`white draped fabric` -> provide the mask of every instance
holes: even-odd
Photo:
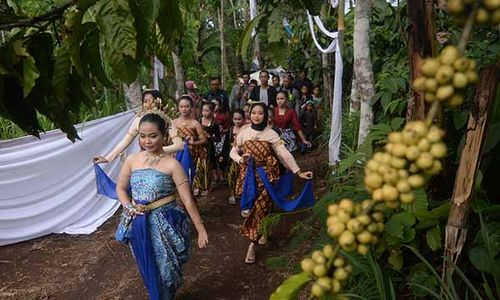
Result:
[[[256,0],[249,0],[249,5],[250,17],[250,21],[254,19],[257,15],[258,12]],[[255,37],[256,33],[256,29],[254,28],[252,31],[252,37]]]
[[[154,75],[153,82],[153,88],[159,91],[160,89],[159,84],[159,80],[164,78],[164,67],[162,63],[156,55],[154,58],[154,66],[153,71]]]
[[[260,50],[259,41],[257,37],[257,32],[255,28],[253,28],[252,33],[252,37],[254,38],[253,53],[252,62],[252,66],[253,70],[260,70],[261,66],[260,65]],[[255,0],[249,0],[250,20],[250,21],[254,19],[257,15],[258,14],[257,1]]]
[[[58,130],[51,131],[41,136],[41,140],[31,136],[0,142],[0,245],[10,244],[31,239],[53,233],[89,234],[113,215],[119,206],[119,202],[97,195],[93,165],[91,160],[94,155],[109,153],[123,137],[131,125],[135,114],[133,110],[75,126],[82,140],[73,143],[67,139],[65,134]],[[116,160],[108,165],[103,165],[104,170],[116,180],[120,167],[120,161]],[[129,151],[139,151],[138,143],[136,142],[130,146]]]
[[[334,86],[333,104],[332,107],[330,136],[329,141],[329,164],[336,164],[339,159],[340,148],[341,144],[342,108],[342,85],[343,63],[338,42],[338,32],[332,32],[327,30],[319,17],[317,16],[312,17],[307,10],[307,14],[310,31],[314,42],[317,48],[323,53],[331,53],[335,52]],[[322,33],[333,39],[327,48],[323,48],[318,41],[314,29],[314,24],[316,24]],[[331,4],[335,7],[333,1]]]

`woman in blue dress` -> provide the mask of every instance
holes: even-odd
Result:
[[[129,230],[129,242],[145,285],[147,289],[151,300],[161,300],[173,299],[176,291],[182,283],[182,266],[187,261],[189,250],[189,221],[183,210],[177,206],[175,192],[177,192],[198,233],[198,246],[203,249],[208,243],[207,234],[192,196],[187,177],[179,162],[163,150],[163,145],[167,137],[166,129],[168,127],[163,118],[157,114],[147,114],[139,121],[139,142],[144,151],[130,155],[122,166],[116,189],[119,200],[124,208],[124,212],[133,218]],[[131,187],[131,198],[128,192],[129,183]]]

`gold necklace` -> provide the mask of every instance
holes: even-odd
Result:
[[[150,166],[150,167],[155,166],[158,164],[161,159],[162,158],[166,155],[165,154],[164,152],[157,155],[152,154],[146,151],[145,156],[144,164]]]

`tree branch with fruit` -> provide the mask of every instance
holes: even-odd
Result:
[[[466,89],[479,81],[476,61],[465,56],[465,47],[471,35],[473,24],[484,25],[497,25],[500,21],[500,1],[496,0],[473,1],[467,0],[448,0],[448,9],[458,22],[465,23],[459,46],[445,46],[437,57],[425,59],[420,68],[422,76],[415,79],[412,84],[414,90],[423,93],[425,100],[432,105],[424,120],[408,122],[402,131],[389,133],[387,143],[382,151],[376,153],[365,165],[364,186],[372,197],[357,204],[351,199],[344,199],[328,206],[327,233],[333,240],[332,244],[325,245],[322,250],[317,250],[301,261],[302,275],[296,275],[283,283],[270,298],[273,299],[292,299],[297,293],[290,290],[298,289],[305,285],[306,281],[313,281],[310,291],[310,298],[321,298],[327,295],[342,299],[342,289],[353,268],[339,251],[347,253],[356,252],[362,255],[366,255],[373,250],[373,246],[381,241],[385,223],[399,208],[401,204],[412,204],[415,199],[415,191],[425,186],[431,176],[439,174],[442,170],[441,160],[447,156],[447,148],[443,140],[446,132],[433,123],[443,106],[455,108],[464,102]]]

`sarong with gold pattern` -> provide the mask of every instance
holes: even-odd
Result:
[[[241,230],[242,235],[248,237],[251,241],[256,242],[258,241],[261,235],[260,227],[263,219],[271,213],[272,207],[272,201],[260,178],[256,175],[257,191],[257,197],[249,214]],[[279,165],[277,157],[272,147],[271,143],[264,141],[256,141],[248,140],[243,143],[242,148],[244,154],[250,154],[254,161],[254,168],[262,166],[267,175],[270,183],[274,183],[280,178]],[[241,196],[243,188],[243,184],[247,169],[247,165],[243,165],[240,169],[236,187],[236,195]]]
[[[196,171],[192,186],[193,190],[208,190],[210,186],[209,177],[210,173],[208,167],[208,156],[207,147],[204,145],[189,145],[191,155],[196,167]],[[195,128],[179,127],[178,132],[179,136],[184,140],[193,137],[195,141],[199,139],[197,132]]]
[[[238,164],[232,160],[229,163],[229,168],[227,177],[228,183],[230,190],[231,196],[237,197],[236,191],[236,187],[238,179],[240,173],[239,164]]]

